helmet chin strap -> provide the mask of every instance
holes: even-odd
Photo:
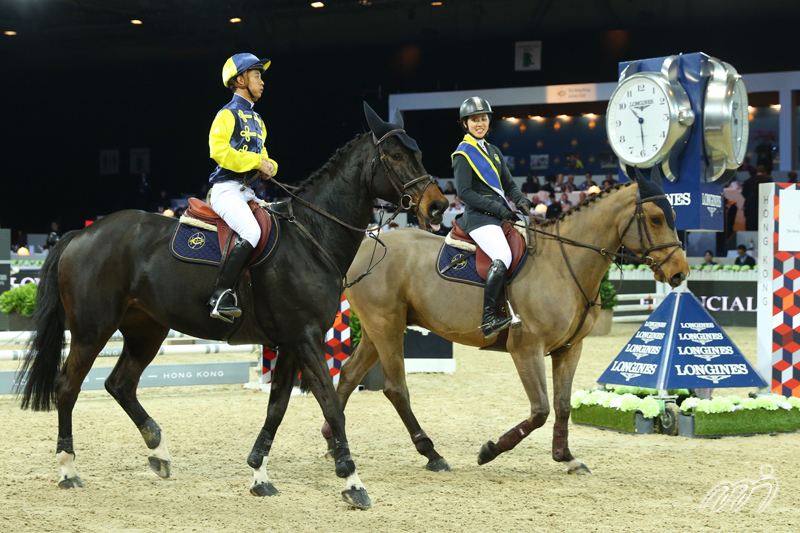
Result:
[[[252,101],[256,103],[257,99],[253,94],[250,89],[248,84],[248,86],[246,86],[246,89],[251,98]]]

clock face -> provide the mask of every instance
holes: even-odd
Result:
[[[733,152],[736,162],[740,165],[743,161],[746,153],[749,136],[749,122],[748,99],[746,89],[743,81],[740,77],[734,84],[731,99],[731,133]]]
[[[621,160],[633,165],[657,163],[654,158],[664,147],[669,135],[671,116],[667,94],[660,84],[648,77],[634,76],[623,81],[615,91],[609,104],[607,116],[607,130],[610,144]]]

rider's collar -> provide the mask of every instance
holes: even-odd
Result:
[[[234,99],[238,98],[239,99],[248,105],[251,110],[254,106],[254,102],[252,102],[246,98],[238,94],[234,94]]]

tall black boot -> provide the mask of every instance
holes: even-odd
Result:
[[[217,286],[208,303],[212,308],[210,316],[227,322],[234,322],[229,317],[240,317],[242,312],[238,305],[238,298],[232,290],[240,274],[247,264],[254,250],[253,246],[247,241],[238,236],[237,241],[226,260],[219,275]]]
[[[512,317],[498,318],[496,312],[498,299],[503,289],[507,273],[507,269],[502,260],[494,260],[488,271],[486,279],[484,297],[483,315],[481,329],[487,339],[495,337],[501,331],[509,327],[512,321]]]

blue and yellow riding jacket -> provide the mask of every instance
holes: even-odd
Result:
[[[209,136],[210,157],[219,164],[208,179],[212,183],[227,181],[247,182],[256,177],[262,160],[266,159],[273,163],[277,174],[278,163],[269,158],[264,144],[267,133],[260,116],[253,109],[253,104],[245,98],[235,94],[230,102],[219,111],[212,124]]]

